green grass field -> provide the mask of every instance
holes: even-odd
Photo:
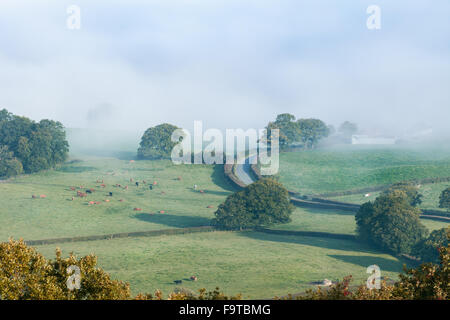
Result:
[[[68,164],[57,170],[22,176],[11,180],[0,182],[0,218],[2,222],[0,229],[0,240],[7,240],[10,236],[30,240],[103,234],[208,225],[215,209],[231,192],[230,186],[222,179],[223,173],[220,167],[196,165],[188,166],[175,166],[169,161],[137,161],[133,163],[123,160],[99,158],[72,164]],[[85,198],[76,198],[76,191],[71,191],[70,186],[78,187],[83,185],[83,192],[88,188],[95,188],[94,193]],[[135,186],[129,178],[139,181],[146,180],[148,184],[154,181],[158,183],[151,191],[147,185]],[[32,194],[48,196],[44,199],[32,199]],[[193,190],[193,184],[198,184],[198,189],[205,190],[204,194]],[[128,190],[114,186],[115,184],[128,185]],[[99,187],[98,179],[104,180],[105,188]],[[88,205],[88,201],[101,201],[96,205]],[[134,207],[143,209],[139,212],[134,211]],[[108,196],[109,191],[113,192],[113,197]],[[210,204],[214,208],[207,208]],[[165,213],[159,214],[162,209]]]
[[[168,161],[129,161],[134,154],[130,148],[117,152],[106,151],[86,156],[78,154],[79,161],[68,163],[56,170],[27,175],[0,182],[0,240],[5,241],[10,236],[27,240],[96,235],[208,225],[217,207],[234,190],[224,179],[222,167],[201,165],[177,166]],[[99,264],[115,278],[129,282],[134,293],[149,292],[160,289],[167,293],[175,288],[173,281],[198,276],[199,282],[183,281],[182,286],[195,290],[204,287],[211,290],[218,286],[230,294],[242,293],[246,298],[266,298],[300,292],[312,287],[312,282],[327,278],[334,281],[352,273],[358,285],[367,279],[366,267],[375,263],[381,267],[382,275],[394,279],[401,270],[403,261],[355,241],[275,235],[253,232],[213,232],[204,233],[54,244],[35,247],[51,259],[56,247],[61,247],[66,255],[72,251],[77,255],[96,254],[99,258]],[[388,180],[401,180],[405,171],[411,176],[415,171],[420,177],[437,174],[447,176],[448,163],[444,156],[439,160],[422,160],[420,165],[408,151],[405,156],[398,152],[374,150],[357,153],[319,151],[281,155],[281,177],[286,180],[286,173],[304,165],[303,160],[313,171],[291,180],[295,185],[301,183],[307,190],[317,192],[353,189],[365,186],[366,182],[372,185],[388,179],[373,179],[373,173],[392,173]],[[355,234],[354,215],[346,212],[296,208],[291,223],[272,227],[282,230],[316,231],[347,234]],[[69,188],[81,186],[85,189],[94,188],[95,192],[84,199],[74,197],[77,193]],[[379,165],[376,169],[363,166],[363,159],[373,153]],[[427,220],[421,220],[429,230],[441,228],[449,224]],[[425,185],[422,190],[430,199],[434,199],[438,186]],[[158,182],[152,191],[147,185],[134,186],[136,181]],[[361,175],[345,176],[354,167]],[[327,179],[331,174],[339,184],[333,186]],[[46,199],[31,199],[33,195],[46,194]],[[114,186],[117,184],[128,185],[128,190]],[[205,194],[193,190],[195,183]],[[102,188],[96,180],[103,180],[106,187]],[[100,201],[95,205],[88,205],[88,201]],[[143,208],[140,212],[133,211],[134,207]],[[404,168],[398,171],[394,170],[397,165]],[[314,172],[319,175],[316,182],[313,176]],[[344,165],[350,159],[356,163]],[[425,200],[427,205],[435,200]],[[330,160],[336,161],[328,167]],[[323,154],[328,154],[327,162]]]
[[[289,189],[305,194],[318,194],[338,191],[351,190],[368,187],[384,185],[407,180],[435,177],[450,177],[450,152],[446,150],[427,150],[423,151],[391,148],[374,149],[360,148],[351,149],[333,149],[317,150],[306,152],[289,152],[280,154],[280,181]]]
[[[403,262],[387,254],[380,253],[358,242],[331,239],[274,235],[252,232],[213,232],[209,233],[143,238],[133,238],[62,244],[61,248],[66,256],[71,251],[78,255],[85,255],[92,252],[98,254],[99,264],[115,278],[129,282],[134,294],[145,291],[152,292],[156,289],[161,289],[166,294],[175,288],[174,280],[183,280],[181,286],[194,290],[202,288],[213,289],[218,286],[229,294],[243,293],[244,298],[268,298],[301,292],[314,286],[310,283],[324,279],[337,280],[350,273],[355,279],[355,284],[363,284],[367,278],[366,269],[369,265],[376,264],[380,266],[382,275],[394,279],[401,270]],[[50,258],[54,257],[55,246],[37,246],[38,251]],[[185,280],[192,275],[198,276],[198,282]]]

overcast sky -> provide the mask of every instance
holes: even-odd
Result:
[[[153,0],[104,0],[40,1],[0,0],[0,108],[35,119],[48,118],[59,120],[68,127],[84,127],[117,128],[122,130],[143,129],[166,121],[189,129],[195,120],[203,120],[205,128],[261,128],[279,113],[288,112],[303,118],[315,117],[336,125],[345,120],[357,121],[361,127],[378,127],[400,131],[417,124],[447,128],[450,117],[450,0],[388,0],[384,1],[272,0]],[[367,7],[373,3],[381,7],[381,30],[370,30],[366,27]],[[66,23],[68,6],[73,4],[81,7],[81,30],[68,30]]]

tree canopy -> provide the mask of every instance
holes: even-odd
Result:
[[[386,190],[385,189],[384,194],[388,194],[395,190],[399,190],[404,191],[411,205],[411,206],[415,207],[421,204],[423,195],[419,193],[419,191],[418,186],[411,182],[400,182],[392,185]]]
[[[420,210],[411,205],[411,200],[403,190],[394,190],[390,192],[382,194],[373,202],[368,202],[362,205],[355,217],[357,225],[357,230],[358,236],[362,239],[383,249],[397,254],[402,253],[410,253],[412,247],[427,235],[427,230],[421,223],[419,219]]]
[[[266,128],[267,137],[271,137],[271,130],[276,129],[280,130],[279,141],[280,149],[284,150],[296,143],[302,143],[305,149],[314,148],[321,139],[327,137],[330,133],[330,127],[328,126],[322,121],[318,119],[296,119],[294,115],[287,113],[279,114],[274,122],[269,122]],[[270,143],[270,138],[268,138],[268,139]]]
[[[263,178],[251,184],[242,190],[227,197],[226,201],[219,206],[212,223],[214,225],[221,228],[232,229],[240,229],[261,226],[266,226],[279,223],[288,223],[290,220],[290,216],[293,210],[293,207],[289,200],[289,195],[287,189],[277,182],[269,178]]]
[[[442,192],[439,199],[439,207],[441,208],[445,208],[450,211],[450,187],[449,187],[442,191]]]
[[[38,122],[33,121],[27,118],[14,115],[3,109],[0,113],[0,177],[5,178],[24,172],[29,173],[51,168],[66,160],[69,148],[64,128],[60,122],[45,119]]]
[[[448,241],[447,235],[450,231],[450,227],[439,229],[431,232],[428,238],[422,240],[413,247],[412,251],[412,255],[417,257],[421,259],[422,261],[426,262],[430,262],[437,263],[439,260],[439,255],[438,248],[448,246],[449,242]]]
[[[138,158],[143,159],[169,159],[171,155],[172,150],[178,142],[172,142],[171,137],[173,132],[179,128],[175,126],[170,124],[164,123],[151,128],[147,129],[141,139],[140,146],[138,149]]]

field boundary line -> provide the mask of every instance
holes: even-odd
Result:
[[[121,238],[142,237],[152,237],[164,235],[177,235],[194,233],[207,232],[220,231],[212,226],[199,226],[197,227],[179,228],[156,230],[142,231],[134,232],[118,233],[99,235],[72,237],[57,238],[38,240],[31,240],[23,241],[28,245],[44,245],[61,243],[76,242],[91,241],[104,240],[108,240]]]

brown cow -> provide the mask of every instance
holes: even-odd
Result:
[[[42,194],[41,196],[40,194],[40,198],[46,198],[46,195]]]
[[[139,208],[135,208],[132,210],[137,211],[141,211],[143,209]]]
[[[198,279],[196,276],[192,276],[191,275],[190,280],[195,281],[199,280]]]

